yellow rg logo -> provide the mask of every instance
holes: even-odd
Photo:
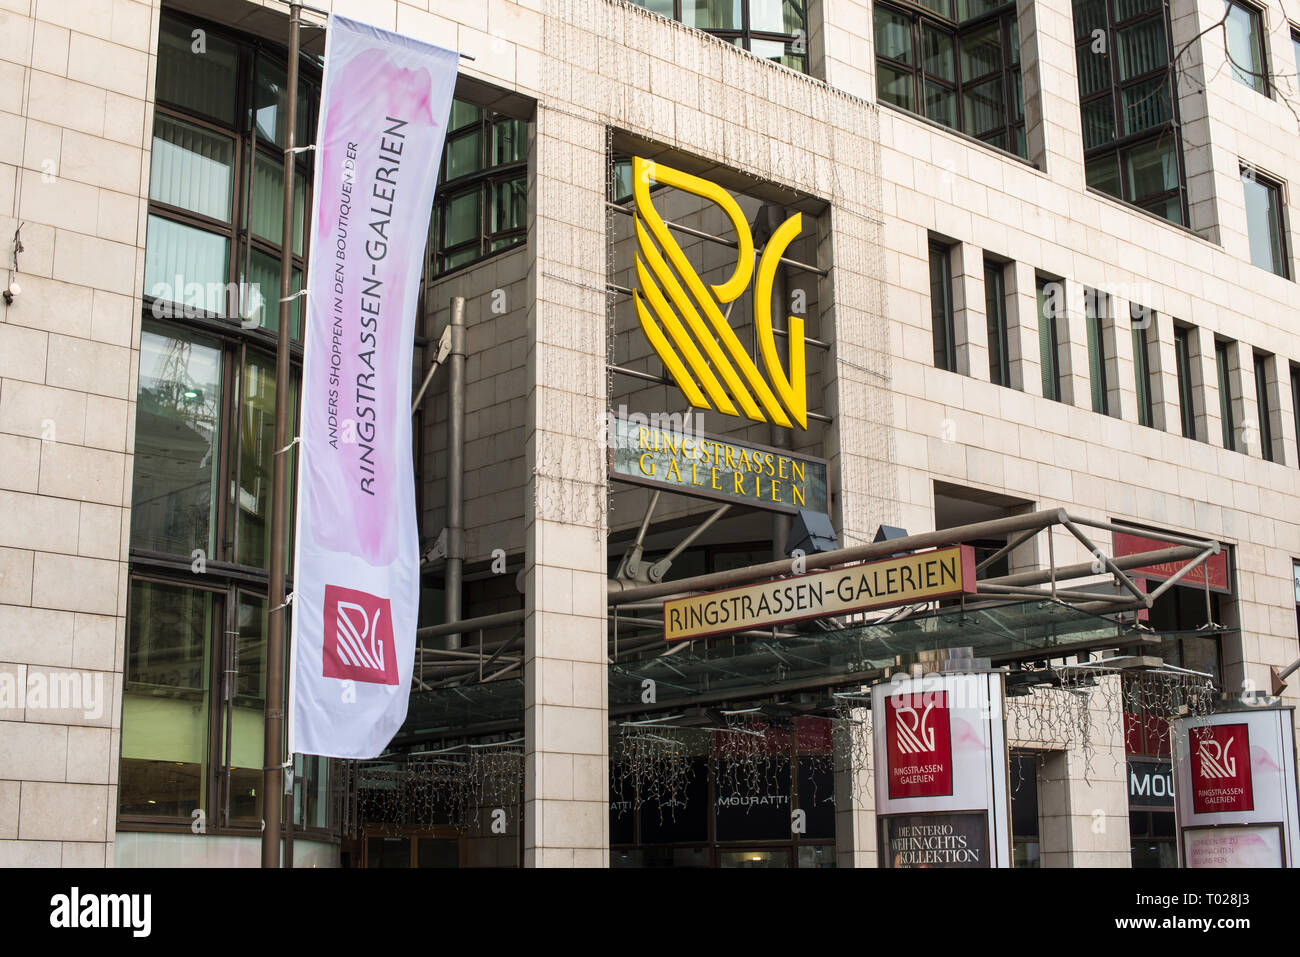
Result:
[[[637,248],[636,265],[638,287],[633,296],[638,318],[646,337],[691,405],[791,428],[792,420],[807,429],[807,408],[803,319],[788,316],[789,374],[782,367],[775,343],[771,311],[771,293],[778,262],[801,228],[801,214],[796,212],[775,231],[762,251],[754,286],[754,322],[760,354],[771,384],[764,379],[719,308],[740,298],[754,275],[754,249],[752,233],[735,200],[717,184],[637,156],[633,161]],[[706,287],[651,203],[649,188],[652,181],[680,189],[716,203],[726,213],[736,234],[738,247],[735,271],[727,282]]]

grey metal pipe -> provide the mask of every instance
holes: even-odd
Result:
[[[446,498],[446,553],[444,578],[445,598],[445,618],[448,623],[459,622],[462,613],[464,512],[465,382],[465,298],[458,296],[452,298],[450,323],[451,335],[451,350],[449,355],[448,454]],[[446,647],[455,650],[461,646],[461,632],[448,633]]]
[[[905,539],[865,544],[807,556],[804,560],[805,569],[809,571],[898,553],[951,544],[973,538],[992,537],[1033,528],[1044,528],[1059,521],[1061,510],[1050,510],[997,519],[975,524],[909,536]],[[688,579],[631,587],[619,582],[610,582],[609,604],[621,605],[677,593],[695,592],[775,578],[791,574],[791,562],[786,560],[707,574]]]
[[[416,638],[420,640],[457,634],[521,623],[524,621],[525,612],[522,608],[464,620],[452,621],[444,624],[429,626],[417,629]]]

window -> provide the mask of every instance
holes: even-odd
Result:
[[[1269,371],[1269,364],[1272,357],[1254,350],[1253,361],[1257,398],[1257,406],[1261,457],[1270,462],[1276,461],[1273,442],[1272,413],[1274,406],[1271,397],[1272,386]]]
[[[136,410],[119,808],[122,822],[171,823],[188,832],[194,811],[203,810],[211,830],[241,829],[254,834],[261,818],[266,626],[275,399],[274,353],[282,235],[286,63],[283,49],[205,24],[207,52],[199,56],[190,50],[194,22],[165,10],[161,17],[145,261],[146,280]],[[327,759],[299,758],[294,794],[300,826],[328,825]],[[291,249],[295,289],[302,287],[312,172],[309,152],[296,159]],[[303,58],[296,142],[310,143],[320,70]],[[295,300],[291,313],[293,337],[299,334],[300,304]],[[300,354],[291,353],[291,376],[300,377]],[[291,389],[289,417],[296,420],[297,387]]]
[[[1016,4],[991,0],[920,0],[916,3],[875,4],[874,15],[879,99],[1015,154],[1027,158]]]
[[[1298,75],[1300,75],[1300,31],[1293,27],[1290,34],[1293,46],[1293,53]]]
[[[1234,400],[1230,371],[1231,367],[1229,349],[1231,344],[1217,339],[1215,344],[1216,358],[1216,371],[1219,394],[1223,447],[1228,450],[1236,451],[1235,433],[1236,429],[1233,412]]]
[[[1085,289],[1085,301],[1092,409],[1099,414],[1110,414],[1107,374],[1107,365],[1109,358],[1104,328],[1106,307],[1104,303],[1105,295],[1091,289]]]
[[[1134,370],[1139,424],[1148,427],[1154,427],[1153,400],[1151,385],[1150,357],[1150,343],[1154,337],[1150,335],[1155,323],[1155,313],[1145,307],[1130,302]]]
[[[1010,796],[1013,842],[1013,866],[1017,868],[1036,868],[1040,866],[1040,834],[1038,788],[1038,758],[1032,753],[1013,751],[1010,755]]]
[[[1073,13],[1087,187],[1106,193],[1181,225],[1187,223],[1185,185],[1178,126],[1176,98],[1172,96],[1173,71],[1169,43],[1168,11],[1161,0],[1073,0]]]
[[[1063,284],[1059,281],[1053,281],[1037,276],[1036,285],[1042,390],[1043,396],[1058,401],[1062,401],[1061,379],[1058,353],[1060,341],[1058,333],[1058,316],[1061,312],[1061,304],[1063,297]]]
[[[1280,185],[1263,177],[1252,167],[1242,167],[1241,174],[1245,198],[1247,226],[1251,263],[1280,276],[1289,278],[1289,267],[1282,213],[1282,190]]]
[[[638,5],[688,26],[706,31],[755,54],[801,72],[808,72],[806,0],[631,0]]]
[[[1267,96],[1269,92],[1263,45],[1263,33],[1261,15],[1257,9],[1235,0],[1225,0],[1226,21],[1225,26],[1227,55],[1232,74],[1238,81]]]
[[[985,279],[986,319],[988,340],[990,381],[998,385],[1011,387],[1009,348],[1009,336],[1005,282],[1005,265],[986,258],[984,263]]]
[[[1193,391],[1192,351],[1191,342],[1192,330],[1184,326],[1174,325],[1174,340],[1181,429],[1185,438],[1196,439]]]
[[[430,242],[435,276],[523,243],[526,238],[528,205],[527,189],[528,121],[502,115],[461,100],[453,101],[434,205]]]
[[[1297,634],[1300,638],[1300,561],[1293,561],[1293,580],[1294,596],[1296,604],[1297,628]]]
[[[932,240],[929,245],[930,259],[930,285],[934,364],[938,368],[953,371],[957,371],[950,249],[941,243]]]
[[[1292,395],[1294,433],[1298,449],[1300,449],[1300,367],[1293,364],[1290,368],[1290,383]]]

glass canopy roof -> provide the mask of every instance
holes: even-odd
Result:
[[[609,707],[611,717],[684,706],[807,691],[856,687],[874,680],[899,657],[940,649],[970,647],[976,657],[989,658],[994,666],[1070,656],[1089,649],[1158,647],[1161,634],[1079,610],[1063,602],[1046,600],[970,608],[949,607],[901,620],[859,624],[834,630],[787,633],[770,637],[726,638],[680,646],[656,647],[643,658],[621,661],[609,667]],[[523,679],[513,678],[411,694],[408,721],[394,743],[397,747],[441,737],[516,732],[523,719]],[[655,682],[655,704],[649,707],[642,700],[646,678]],[[1224,633],[1202,629],[1197,634]]]

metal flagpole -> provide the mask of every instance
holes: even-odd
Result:
[[[301,4],[290,3],[290,13],[283,171],[284,181],[274,431],[274,448],[271,509],[271,538],[269,580],[269,623],[266,653],[266,687],[264,733],[262,868],[279,868],[283,797],[284,729],[285,587],[286,491],[288,454],[288,392],[290,387],[291,291],[293,236],[293,192]]]

